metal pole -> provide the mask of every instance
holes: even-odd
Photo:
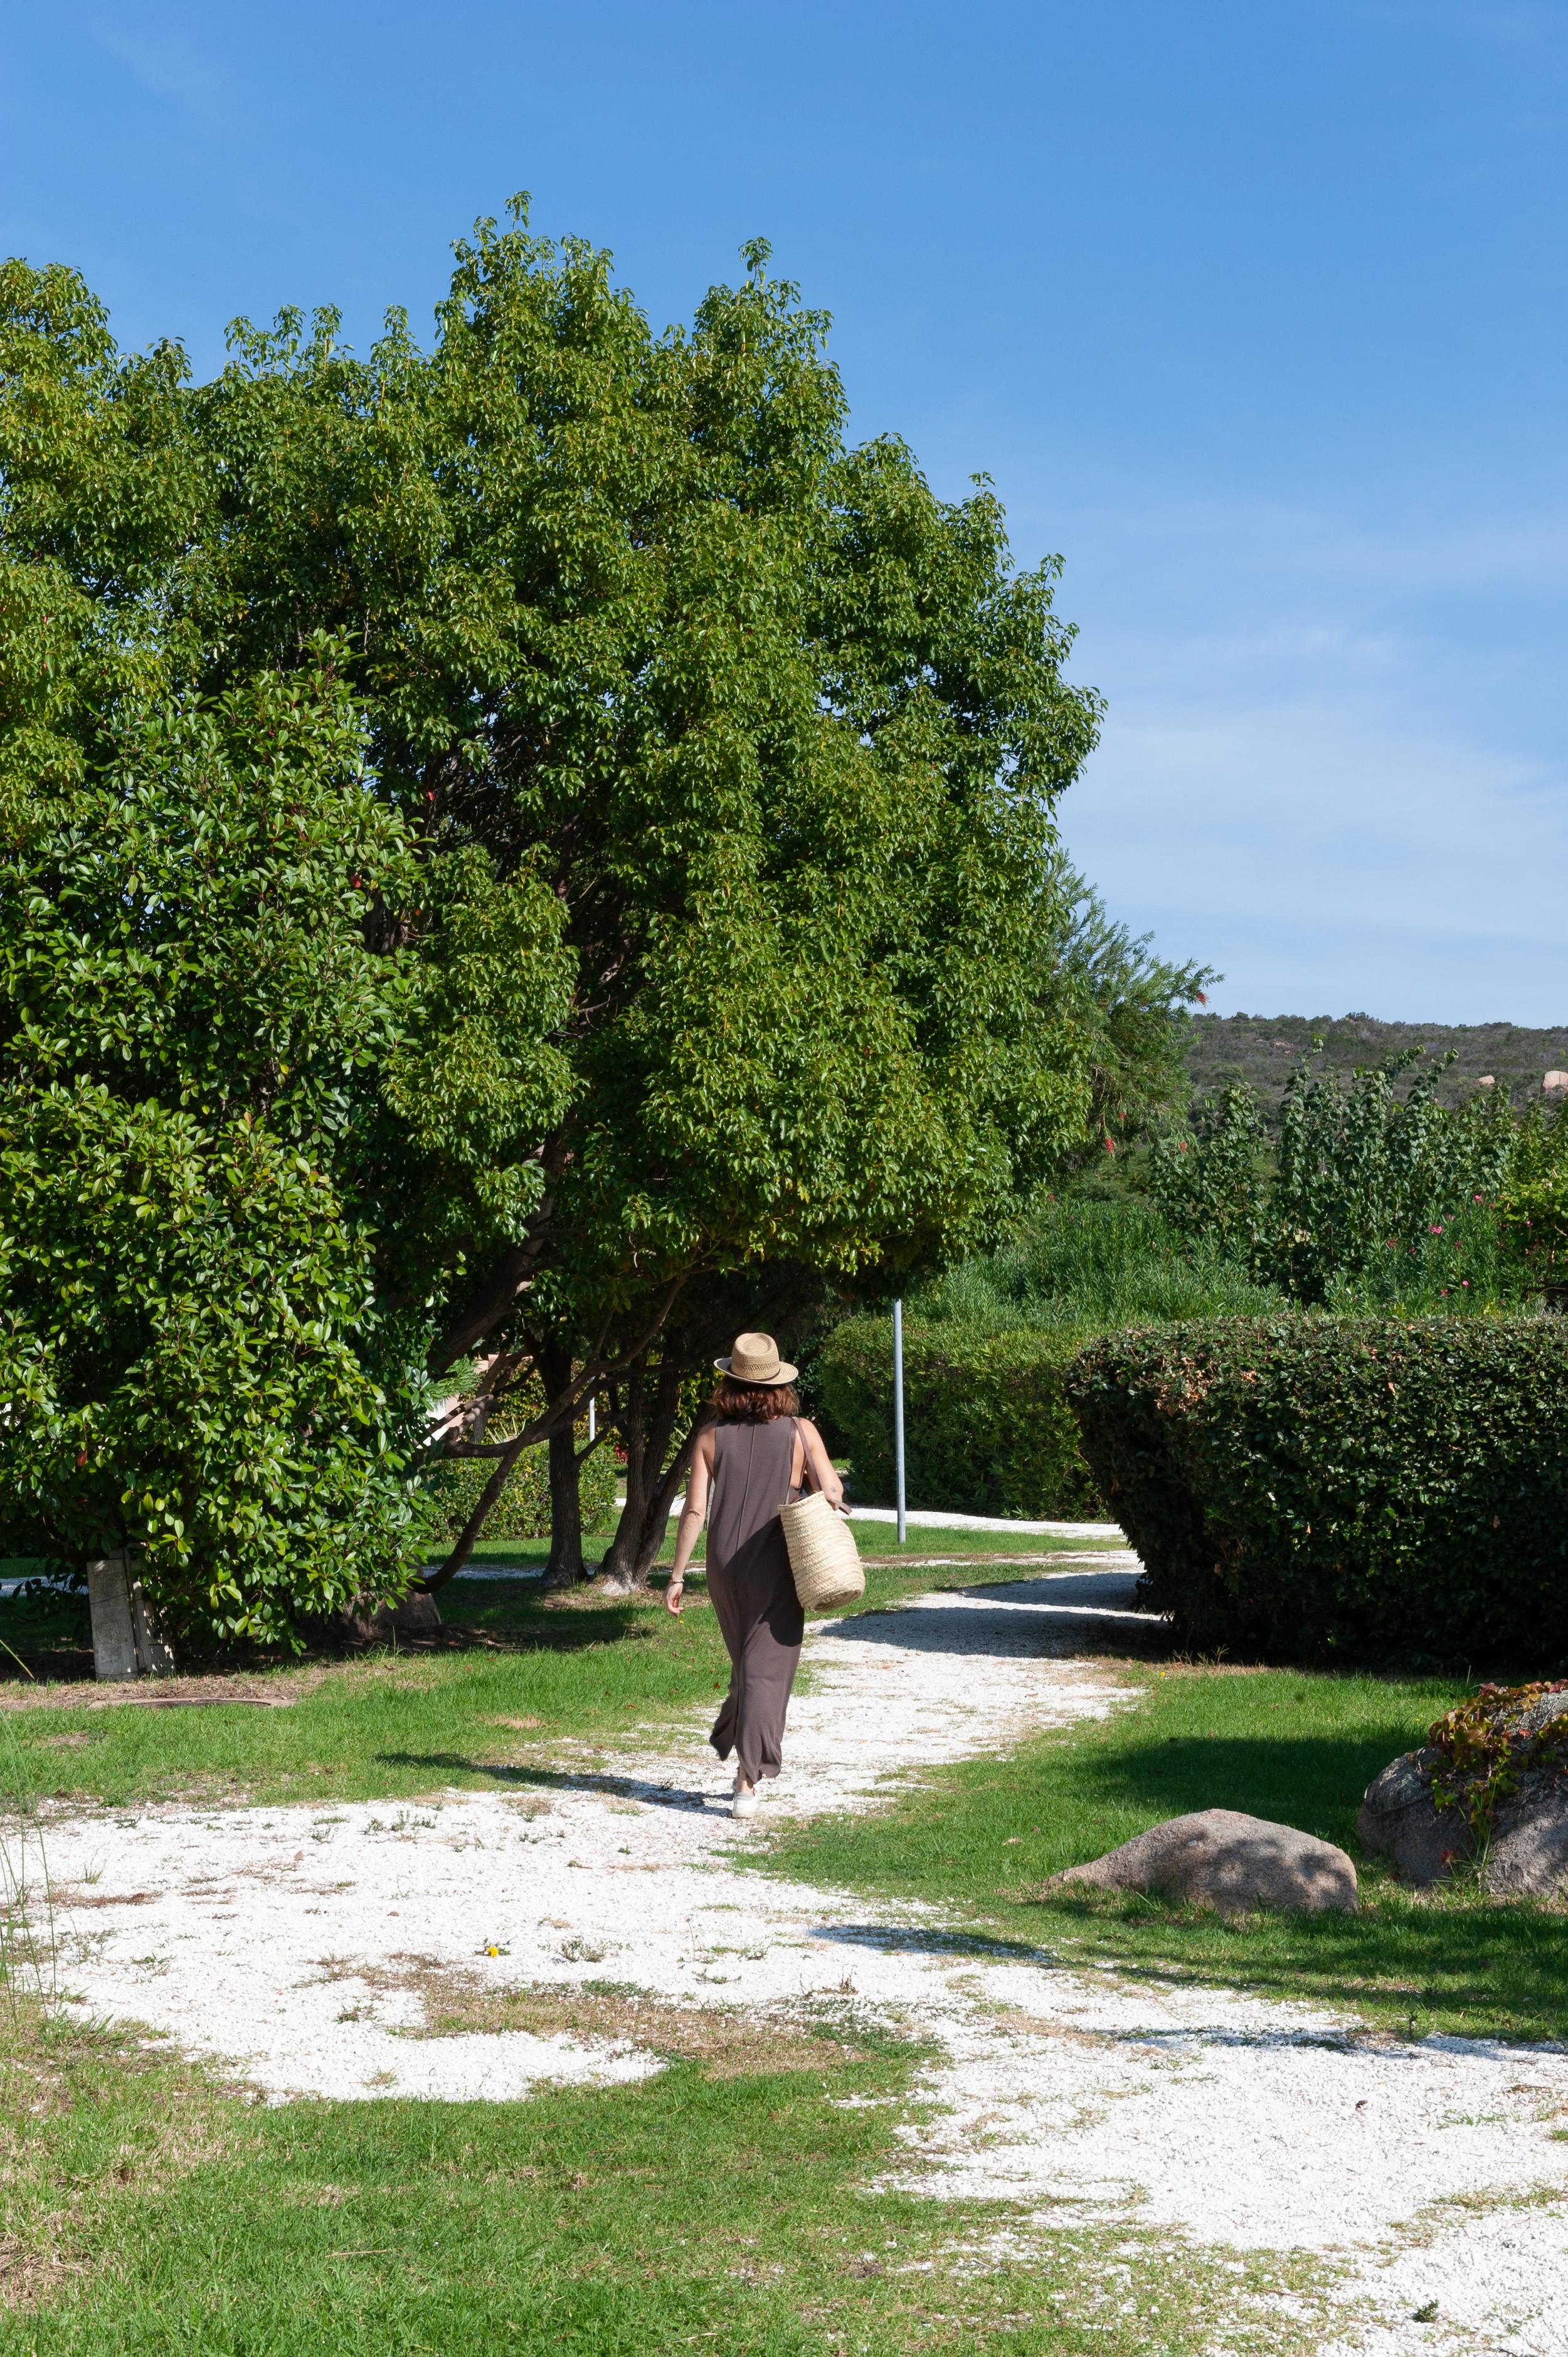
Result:
[[[897,1493],[897,1539],[900,1548],[906,1544],[906,1487],[902,1298],[894,1301],[893,1314],[896,1490]]]
[[[591,1395],[588,1402],[587,1420],[588,1424],[588,1439],[591,1444],[596,1439],[596,1399]]]

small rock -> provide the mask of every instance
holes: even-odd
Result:
[[[1219,1808],[1180,1816],[1155,1826],[1096,1860],[1053,1876],[1046,1888],[1079,1885],[1140,1890],[1233,1915],[1262,1910],[1302,1912],[1358,1911],[1359,1895],[1355,1866],[1344,1850],[1293,1827]]]

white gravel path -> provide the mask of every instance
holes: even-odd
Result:
[[[660,2066],[631,2049],[522,2034],[423,2038],[421,1997],[400,1982],[413,1958],[513,1985],[614,1981],[703,2006],[848,1996],[910,2023],[940,2053],[927,2083],[937,2107],[905,2133],[917,2183],[931,2194],[1021,2201],[1045,2223],[1132,2220],[1211,2245],[1318,2251],[1350,2268],[1343,2347],[1384,2357],[1484,2349],[1568,2353],[1567,2052],[1446,2039],[1396,2045],[1322,2009],[1064,1968],[1045,1954],[1000,1952],[945,1932],[939,1915],[771,1879],[733,1863],[755,1835],[724,1812],[727,1779],[693,1731],[689,1745],[650,1757],[585,1751],[539,1788],[446,1794],[429,1803],[74,1815],[48,1826],[49,1870],[62,1893],[66,1983],[88,2013],[145,2022],[194,2053],[221,2059],[273,2095],[512,2097],[546,2082],[633,2080]],[[1146,1626],[1131,1611],[1134,1559],[1121,1555],[997,1589],[928,1595],[905,1609],[822,1626],[810,1640],[812,1689],[792,1707],[787,1773],[763,1813],[867,1806],[880,1780],[1015,1742],[1032,1728],[1112,1710],[1130,1690],[1074,1653],[1133,1649]]]

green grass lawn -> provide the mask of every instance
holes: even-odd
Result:
[[[822,1884],[934,1902],[987,1936],[1082,1965],[1112,1965],[1151,1978],[1214,1982],[1347,2006],[1389,2028],[1522,2039],[1568,2038],[1568,1914],[1538,1904],[1485,1904],[1466,1889],[1427,1899],[1405,1891],[1356,1851],[1354,1821],[1364,1788],[1392,1756],[1417,1744],[1461,1690],[1450,1683],[1276,1671],[1138,1671],[1129,1674],[1148,1685],[1144,1698],[1110,1718],[1041,1736],[1011,1754],[926,1771],[890,1810],[784,1829],[756,1863]],[[1363,1910],[1358,1917],[1258,1916],[1232,1923],[1142,1897],[1042,1891],[1041,1884],[1058,1868],[1095,1857],[1164,1818],[1219,1805],[1287,1823],[1348,1847],[1361,1870]]]
[[[1121,1541],[1043,1535],[1024,1531],[998,1531],[935,1527],[908,1523],[904,1548],[898,1546],[895,1523],[851,1520],[847,1525],[863,1556],[880,1561],[917,1561],[932,1555],[967,1557],[1024,1555],[1121,1544]],[[543,1568],[548,1554],[547,1541],[482,1541],[474,1550],[473,1562]],[[608,1547],[612,1533],[607,1530],[584,1537],[585,1562],[596,1570]],[[668,1565],[674,1554],[676,1523],[672,1521],[657,1561]],[[699,1535],[693,1560],[701,1563],[705,1555],[705,1532]],[[432,1568],[441,1559],[431,1557]]]
[[[352,1661],[269,1670],[238,1682],[249,1695],[288,1702],[273,1709],[241,1702],[191,1708],[148,1708],[140,1700],[106,1702],[92,1683],[30,1684],[18,1671],[0,1683],[0,1781],[49,1795],[123,1804],[167,1798],[251,1803],[405,1797],[449,1787],[489,1789],[525,1785],[562,1739],[614,1738],[666,1727],[716,1700],[728,1682],[728,1662],[699,1576],[678,1620],[661,1608],[662,1581],[650,1598],[610,1598],[585,1590],[554,1598],[519,1580],[455,1581],[439,1599],[447,1631],[440,1648],[404,1647]],[[62,1614],[59,1603],[0,1599],[0,1642],[42,1666]],[[965,1585],[973,1576],[963,1561],[953,1566],[867,1566],[867,1605],[930,1587]],[[179,1682],[174,1691],[191,1695],[223,1689],[199,1678]],[[997,1578],[1028,1577],[1029,1566],[995,1566]]]
[[[1212,2347],[1284,2353],[1316,2347],[1312,2263],[1189,2250],[1124,2222],[1036,2234],[1018,2212],[869,2190],[902,2164],[897,2136],[917,2057],[850,2022],[832,2024],[841,2051],[807,2071],[713,2071],[689,2061],[633,2089],[547,2092],[516,2104],[305,2103],[263,2107],[117,2035],[40,2023],[14,2007],[0,2019],[0,2068],[5,2083],[0,2200],[7,2312],[0,2316],[0,2357],[894,2357],[983,2350],[991,2357],[1195,2357]],[[1294,2288],[1305,2300],[1295,2321],[1272,2322],[1267,2296]]]

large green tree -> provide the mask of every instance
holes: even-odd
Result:
[[[703,1334],[703,1302],[780,1265],[844,1284],[884,1280],[977,1244],[1086,1128],[1090,1053],[1059,955],[1063,894],[1051,811],[1094,740],[1097,701],[1062,677],[1071,634],[1053,612],[1054,565],[1016,572],[990,489],[944,503],[897,441],[850,448],[824,325],[751,249],[743,283],[713,290],[689,328],[656,336],[597,252],[533,239],[521,210],[464,245],[428,350],[397,317],[366,359],[339,350],[332,316],[236,330],[232,363],[209,385],[189,386],[176,355],[115,359],[72,285],[13,285],[10,321],[56,425],[6,458],[24,570],[73,598],[75,660],[145,639],[163,691],[210,699],[317,662],[325,633],[364,724],[372,794],[398,822],[414,869],[365,899],[363,944],[401,974],[404,1017],[382,1058],[364,1146],[380,1315],[424,1317],[434,1376],[478,1353],[484,1369],[460,1446],[511,1453],[570,1425],[587,1384],[625,1376],[677,1330]],[[503,1444],[481,1437],[490,1403],[550,1366],[545,1409]],[[90,693],[52,723],[68,748],[83,741]],[[85,511],[92,472],[129,490]]]

